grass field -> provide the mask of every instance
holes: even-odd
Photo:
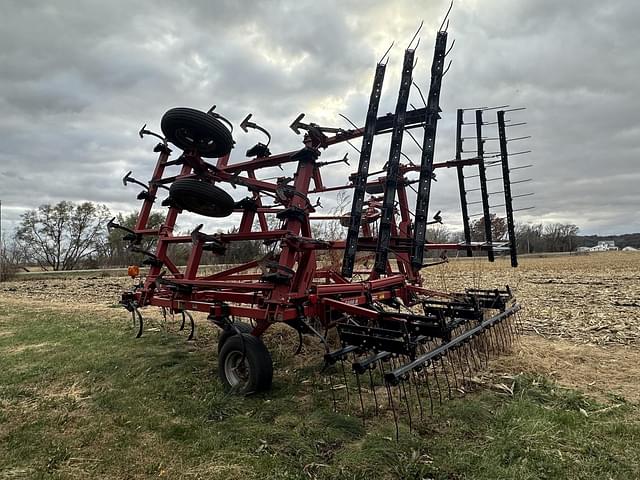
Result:
[[[404,418],[399,441],[395,441],[395,426],[389,416],[370,421],[364,426],[358,417],[332,412],[331,398],[312,387],[320,361],[315,355],[292,356],[295,344],[287,332],[278,330],[266,339],[277,364],[273,392],[254,398],[227,397],[216,380],[216,332],[199,317],[197,341],[189,343],[173,322],[164,323],[156,314],[143,338],[135,340],[125,312],[113,307],[118,283],[111,279],[95,279],[63,288],[64,283],[2,285],[0,295],[0,478],[32,478],[373,479],[378,478],[567,479],[640,478],[640,409],[638,405],[638,344],[631,340],[621,343],[600,337],[585,346],[586,337],[553,339],[553,329],[525,335],[515,353],[492,363],[473,392],[436,406],[435,415],[410,432]],[[632,286],[639,266],[611,255],[608,265],[620,261],[621,269],[601,267],[605,257],[576,257],[554,267],[543,259],[525,262],[518,287],[527,305],[527,288],[534,292],[543,287],[556,303],[575,272],[589,272],[607,287],[607,278],[620,286],[626,277]],[[497,283],[513,273],[498,263],[481,271],[487,282],[494,276]],[[464,268],[456,265],[441,273],[451,285],[460,282]],[[586,325],[597,311],[582,311]],[[84,290],[75,302],[70,302],[74,290]],[[495,387],[507,381],[513,393]],[[552,283],[530,283],[550,277]]]

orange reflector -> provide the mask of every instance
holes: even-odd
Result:
[[[135,265],[131,265],[130,267],[129,265],[127,272],[130,277],[134,278],[138,276],[140,272],[139,271],[139,266]]]

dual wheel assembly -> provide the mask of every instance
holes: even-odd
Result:
[[[234,322],[221,330],[218,342],[218,372],[221,381],[226,390],[243,395],[247,395],[267,390],[271,387],[273,373],[272,358],[267,348],[260,338],[251,335],[252,328],[248,323]],[[234,143],[230,132],[216,115],[189,108],[173,108],[165,113],[161,122],[161,128],[167,140],[186,152],[194,152],[204,158],[217,158],[229,154]],[[234,199],[222,189],[205,180],[196,178],[185,178],[174,181],[169,190],[170,204],[183,210],[209,217],[226,217],[233,212],[235,205]]]
[[[161,128],[167,140],[187,152],[194,152],[205,158],[220,157],[228,155],[233,147],[233,141],[230,130],[218,118],[212,114],[189,108],[173,108],[166,112],[161,121]],[[194,178],[182,178],[172,183],[169,191],[170,204],[178,208],[201,215],[209,217],[225,217],[231,214],[235,206],[235,201],[226,191],[202,179]]]

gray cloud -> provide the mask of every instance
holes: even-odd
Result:
[[[272,151],[297,149],[300,140],[286,127],[299,112],[306,112],[309,120],[325,124],[347,126],[337,113],[345,113],[357,124],[363,123],[374,64],[392,40],[396,40],[386,79],[381,111],[393,111],[403,49],[423,17],[425,21],[414,80],[426,91],[434,35],[447,4],[446,0],[419,6],[414,1],[314,2],[185,1],[167,3],[139,1],[133,9],[130,2],[55,2],[55,6],[36,2],[6,2],[0,7],[3,23],[0,32],[0,132],[0,192],[6,224],[14,225],[23,210],[47,202],[89,200],[106,204],[115,211],[136,210],[135,189],[124,189],[119,179],[129,170],[143,179],[149,176],[155,160],[152,141],[137,139],[136,133],[143,123],[156,130],[164,110],[181,105],[206,109],[213,104],[236,125],[248,113],[273,133]],[[637,84],[640,4],[628,1],[557,2],[553,1],[459,0],[452,11],[450,34],[456,41],[452,67],[445,79],[441,101],[443,114],[437,146],[438,159],[453,158],[455,108],[506,103],[529,108],[512,116],[528,123],[517,131],[533,137],[514,148],[534,150],[528,159],[514,157],[514,163],[533,162],[536,167],[518,172],[517,178],[533,177],[536,196],[518,201],[523,206],[533,203],[537,209],[520,213],[521,221],[557,221],[577,223],[585,233],[612,233],[640,231],[638,180],[639,133]],[[443,210],[447,224],[459,229],[459,211],[455,171],[439,171],[431,207]],[[233,161],[239,161],[258,137],[241,133],[236,127]],[[324,172],[326,184],[343,183],[351,169],[338,167]],[[386,162],[388,139],[377,139],[373,169]],[[351,148],[345,145],[322,153],[327,159],[340,157]],[[205,220],[208,228],[229,228],[235,220]],[[417,161],[419,154],[412,141],[406,136],[404,152]],[[185,229],[202,220],[187,215],[183,221]],[[336,199],[328,195],[323,204],[330,209]],[[421,103],[415,91],[410,101]]]

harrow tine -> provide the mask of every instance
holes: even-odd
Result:
[[[465,358],[467,365],[469,368],[469,380],[471,380],[472,376],[473,368],[470,363],[469,360],[469,354],[468,349],[469,351],[468,343],[465,343],[463,347],[464,352],[465,354]]]
[[[504,351],[508,352],[511,351],[511,346],[512,344],[511,339],[511,335],[507,324],[506,321],[503,321],[501,327],[503,332],[504,338],[505,336],[506,350]]]
[[[362,417],[363,427],[365,424],[365,408],[363,399],[361,386],[360,379],[360,374],[355,374],[358,391],[361,407],[362,413]]]
[[[509,323],[508,319],[504,321],[502,326],[507,344],[507,348],[510,350],[511,349],[512,341],[512,334]]]
[[[518,342],[519,340],[517,327],[516,323],[516,319],[511,317],[507,319],[509,323],[509,325],[512,335],[512,341]]]
[[[459,387],[458,379],[456,374],[454,362],[453,364],[453,351],[450,352],[452,353],[445,356],[448,360],[449,365],[451,366],[451,370],[453,375],[453,378],[456,389],[460,388]]]
[[[409,401],[407,394],[404,380],[402,380],[398,389],[400,395],[400,386],[401,386],[405,401],[409,423],[409,427],[410,433],[412,430],[412,420],[411,409]]]
[[[428,366],[425,366],[425,371],[424,369],[425,375],[426,385],[428,393],[430,404],[430,416],[433,417],[434,410],[433,405],[433,399],[429,381],[429,375]]]
[[[416,392],[416,396],[417,398],[420,416],[420,419],[422,422],[424,414],[423,409],[422,402],[418,386],[417,376],[417,372],[415,370],[411,372],[409,379],[410,383],[412,383]],[[412,377],[413,378],[413,382],[411,382]]]
[[[140,338],[142,336],[144,323],[143,318],[138,308],[134,308],[133,316],[134,320],[134,326],[135,324],[135,319],[137,315],[139,327],[136,337],[136,338]]]
[[[510,317],[506,319],[507,324],[507,328],[509,332],[510,348],[510,352],[512,349],[514,344],[517,340],[517,336],[513,326],[513,321]]]
[[[498,354],[502,351],[502,348],[499,334],[497,330],[497,326],[494,326],[489,330],[493,332],[493,336],[495,341],[495,353]]]
[[[344,365],[344,360],[342,357],[340,360],[342,374],[345,386],[347,405],[348,405],[348,409],[350,412],[351,408],[350,395],[348,381],[347,382],[347,377]]]
[[[386,385],[387,389],[388,405],[390,409],[392,407],[392,403],[391,399],[389,395],[390,392],[388,384],[383,380],[383,382]],[[381,377],[383,379],[385,375],[384,366],[381,359],[379,362],[380,367]]]
[[[179,328],[179,331],[183,331],[185,326],[185,322],[186,318],[185,313],[183,310],[181,313],[181,324]]]
[[[464,391],[465,379],[464,372],[461,361],[460,354],[460,348],[454,348],[452,352],[456,356],[452,355],[451,360],[454,373],[457,365],[460,370],[461,377],[460,382],[460,386],[458,386],[457,377],[456,378],[456,382],[458,390]]]
[[[497,325],[492,325],[488,330],[488,334],[490,338],[491,342],[491,356],[494,357],[499,355],[500,351],[500,344],[498,335],[496,329]]]
[[[510,344],[508,336],[508,332],[503,321],[499,326],[500,331],[503,338],[504,344],[504,352],[508,352],[510,348]]]
[[[372,368],[370,367],[368,368],[370,387],[373,394],[373,395],[375,407],[375,415],[377,416],[379,412],[379,406],[377,398],[376,390],[373,379]]]
[[[498,324],[496,328],[501,342],[501,352],[506,352],[507,350],[506,340],[504,334],[503,329],[501,324]]]
[[[444,362],[443,357],[440,357],[440,361],[442,369],[444,373],[448,389],[448,398],[450,399],[452,398],[451,389],[451,388],[448,375],[446,369]]]
[[[195,322],[193,317],[190,312],[186,311],[183,311],[183,326],[184,324],[184,315],[185,315],[189,318],[191,330],[187,340],[189,341],[193,340],[193,339],[195,335]]]
[[[476,371],[482,370],[482,363],[476,348],[475,349],[476,337],[471,337],[473,338],[469,340],[468,346],[473,362]]]
[[[524,331],[523,325],[523,321],[521,317],[520,312],[516,312],[515,317],[517,328],[518,334],[522,334]]]
[[[337,402],[334,385],[333,379],[333,375],[329,371],[329,381],[330,389],[332,394],[333,406],[333,411],[336,412],[338,411],[337,406]]]
[[[439,404],[442,405],[442,396],[440,384],[438,379],[436,367],[434,362],[431,363],[434,377],[435,378],[436,384],[438,390]]]
[[[489,347],[488,342],[489,344],[488,332],[483,335],[482,336],[481,341],[482,339],[482,347],[485,359],[485,368],[488,368],[488,363],[490,359],[489,356]]]
[[[393,395],[391,387],[389,384],[386,384],[387,395],[389,400],[389,404],[392,411],[395,425],[396,433],[396,441],[400,440],[399,439],[399,429],[398,418],[395,406],[393,399]]]

